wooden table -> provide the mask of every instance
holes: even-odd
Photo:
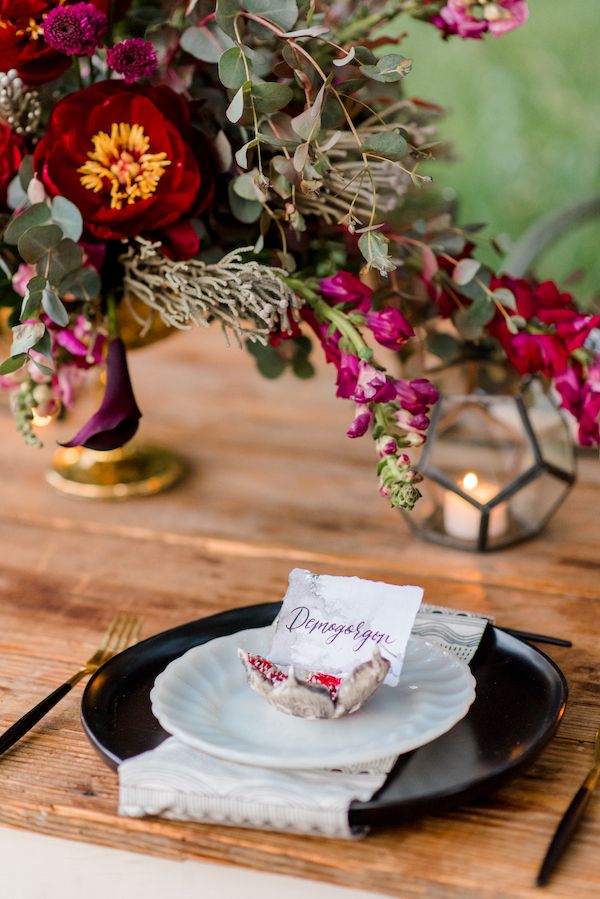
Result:
[[[558,735],[533,766],[481,804],[376,833],[356,843],[153,820],[120,819],[116,813],[117,777],[100,763],[80,729],[77,701],[67,700],[1,762],[0,824],[173,858],[192,857],[307,877],[403,897],[524,897],[538,895],[531,884],[557,819],[590,764],[594,729],[600,721],[598,649],[600,638],[600,471],[596,457],[582,458],[579,483],[543,537],[510,550],[484,556],[462,554],[415,541],[399,514],[391,511],[377,493],[371,441],[348,441],[343,435],[353,410],[334,398],[332,369],[322,368],[313,382],[261,380],[247,354],[224,349],[220,334],[194,332],[134,353],[131,360],[139,402],[145,413],[141,435],[178,448],[189,460],[192,472],[184,485],[160,497],[117,504],[71,500],[54,493],[42,480],[54,439],[75,430],[74,419],[47,433],[47,447],[39,452],[22,447],[6,408],[0,409],[0,543],[0,729],[63,680],[93,649],[115,609],[144,613],[146,635],[218,610],[282,597],[290,567],[301,565],[323,572],[423,584],[428,601],[493,614],[508,626],[563,635],[574,640],[574,649],[550,649],[570,681],[571,699]],[[596,798],[568,854],[546,892],[557,897],[600,895],[600,803]]]

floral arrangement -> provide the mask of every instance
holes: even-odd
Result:
[[[433,180],[421,168],[443,149],[434,134],[440,107],[406,94],[402,86],[413,62],[398,51],[405,37],[389,38],[384,27],[401,15],[425,19],[448,37],[476,38],[508,32],[528,19],[525,0],[385,0],[324,3],[309,0],[69,1],[0,1],[0,265],[0,297],[12,335],[10,354],[0,368],[1,385],[10,390],[17,425],[28,444],[39,445],[35,421],[71,409],[91,370],[106,364],[106,387],[101,407],[68,444],[103,450],[118,448],[136,433],[140,417],[127,370],[126,347],[119,333],[120,310],[128,307],[144,333],[157,320],[174,329],[218,322],[254,355],[260,372],[272,378],[289,369],[302,378],[312,375],[311,350],[315,341],[337,372],[337,395],[355,404],[348,437],[371,433],[376,443],[380,489],[395,506],[411,509],[420,494],[409,451],[423,443],[437,392],[426,378],[399,379],[375,356],[374,346],[406,357],[424,342],[433,356],[457,358],[472,345],[506,357],[519,371],[551,378],[565,406],[578,418],[583,443],[599,441],[600,361],[588,344],[599,317],[580,313],[569,296],[550,284],[496,275],[474,258],[476,230],[459,230],[438,197],[421,188]]]

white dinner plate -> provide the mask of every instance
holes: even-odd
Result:
[[[467,665],[455,656],[426,639],[410,637],[398,687],[381,686],[370,700],[354,714],[338,719],[307,720],[290,716],[278,711],[248,686],[245,673],[237,653],[238,647],[263,655],[269,654],[273,627],[250,629],[212,640],[192,649],[171,663],[157,678],[151,694],[152,711],[164,729],[187,744],[224,759],[259,766],[278,768],[333,768],[356,765],[411,751],[444,734],[465,716],[475,697],[475,681]]]

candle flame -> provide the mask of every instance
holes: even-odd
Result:
[[[478,478],[476,474],[471,471],[464,476],[463,481],[463,487],[467,490],[473,490],[478,484]]]

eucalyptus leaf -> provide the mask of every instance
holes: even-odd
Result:
[[[377,58],[371,50],[363,46],[354,47],[356,61],[363,65],[375,65],[377,62]]]
[[[493,295],[496,301],[506,308],[512,310],[516,310],[517,306],[516,299],[514,293],[507,288],[500,287],[493,290]]]
[[[24,192],[26,192],[30,182],[34,176],[34,170],[33,155],[27,155],[22,160],[19,166],[18,175],[21,186]]]
[[[64,237],[72,240],[76,242],[80,239],[83,229],[83,221],[81,213],[76,205],[64,197],[57,196],[53,198],[51,206],[52,220],[56,224],[61,228]]]
[[[448,359],[458,354],[460,343],[453,335],[442,332],[434,332],[428,336],[426,341],[428,349],[435,355],[442,359]]]
[[[477,273],[475,278],[465,285],[461,286],[460,291],[461,295],[474,301],[480,299],[489,297],[489,286],[491,279],[491,271],[482,266]]]
[[[22,234],[18,241],[18,250],[23,259],[28,263],[34,264],[44,257],[59,244],[63,237],[62,230],[56,225],[50,224],[31,227]]]
[[[382,131],[368,137],[362,144],[362,150],[366,153],[372,153],[393,161],[399,161],[408,153],[408,145],[406,139],[400,134],[394,131]]]
[[[260,193],[255,182],[253,173],[249,172],[241,175],[235,178],[232,183],[235,194],[243,199],[261,202],[260,201]],[[257,172],[256,168],[253,172]]]
[[[291,124],[294,131],[297,135],[305,141],[309,141],[317,134],[320,129],[321,121],[321,112],[323,104],[325,89],[324,84],[319,91],[312,106],[305,110],[300,114],[291,120]]]
[[[235,155],[235,159],[238,164],[239,165],[244,168],[248,168],[248,162],[247,157],[248,151],[256,146],[258,146],[259,140],[255,138],[249,141],[236,151]]]
[[[252,85],[252,95],[255,107],[258,113],[267,115],[278,111],[288,105],[293,98],[293,91],[288,85],[271,82],[265,82]]]
[[[219,60],[218,67],[220,81],[226,88],[236,90],[242,87],[249,78],[249,75],[252,70],[252,66],[249,60],[245,58],[243,51],[239,47],[234,46],[224,52]]]
[[[180,47],[195,58],[208,63],[217,63],[224,51],[235,45],[229,36],[213,22],[200,26],[194,26],[187,29],[181,34]]]
[[[52,361],[52,338],[50,332],[46,330],[42,337],[38,341],[31,349],[33,351],[42,355]]]
[[[213,142],[213,147],[219,163],[219,171],[222,173],[227,172],[231,167],[233,160],[233,154],[231,144],[228,138],[223,130],[220,130],[217,134]]]
[[[308,37],[316,37],[325,34],[331,30],[326,25],[316,25],[285,33],[285,37],[289,38]]]
[[[298,358],[295,358],[292,364],[292,369],[297,378],[304,379],[308,379],[314,376],[315,372],[314,366],[312,364],[306,357],[302,357]]]
[[[456,285],[462,286],[471,282],[481,267],[481,264],[478,260],[470,258],[464,258],[459,261],[454,268],[452,274],[452,279]]]
[[[373,230],[369,230],[361,235],[358,244],[360,250],[363,256],[371,266],[375,268],[383,275],[395,269],[395,265],[390,258],[389,253],[389,239],[379,231]]]
[[[250,12],[260,16],[268,20],[278,26],[286,32],[291,30],[296,23],[299,14],[296,0],[244,0],[243,6]]]
[[[354,59],[355,55],[355,49],[353,46],[350,50],[341,57],[333,60],[333,64],[338,67],[342,67],[350,63]]]
[[[361,65],[361,72],[368,77],[379,82],[389,83],[399,81],[411,71],[412,65],[412,60],[395,53],[381,57],[375,65]]]
[[[232,99],[226,111],[226,115],[229,120],[230,121],[235,124],[242,118],[244,111],[244,86],[241,86]]]
[[[265,377],[269,379],[274,379],[282,375],[286,368],[286,364],[273,346],[264,346],[257,342],[247,342],[246,346],[249,352],[255,359],[259,372]]]
[[[305,142],[298,145],[294,154],[293,161],[293,166],[296,172],[302,172],[308,160],[309,143]]]
[[[58,325],[65,328],[69,321],[69,317],[67,311],[55,291],[51,287],[46,287],[42,292],[42,307],[49,318]]]
[[[468,340],[474,340],[479,339],[482,335],[484,326],[489,323],[494,316],[495,312],[495,307],[493,301],[487,297],[482,297],[474,301],[470,306],[459,310],[454,316],[454,322],[462,337]]]
[[[42,306],[42,290],[28,290],[21,305],[20,316],[21,321],[26,321],[38,315]]]
[[[223,31],[226,35],[235,40],[236,38],[234,23],[236,17],[241,10],[241,4],[236,0],[217,0],[216,9],[216,23]]]
[[[100,276],[96,270],[87,266],[67,274],[61,281],[58,287],[60,295],[81,300],[94,300],[99,296],[102,286]]]
[[[31,358],[30,362],[31,361],[41,373],[47,376],[50,376],[54,374],[54,369],[47,366],[43,364],[36,358]]]
[[[65,237],[51,253],[48,258],[38,262],[38,271],[47,271],[49,282],[56,287],[60,284],[67,274],[81,267],[83,259],[83,253],[79,245]]]
[[[22,186],[18,176],[15,176],[8,185],[6,199],[9,209],[13,210],[20,209],[28,204],[28,197],[26,192]]]
[[[26,352],[34,346],[43,336],[45,332],[45,325],[40,321],[28,322],[18,325],[12,329],[12,334],[11,357]]]
[[[525,327],[527,323],[524,317],[517,315],[513,316],[508,316],[505,321],[506,326],[509,332],[513,335],[517,335],[521,329],[521,328]]]
[[[20,353],[7,358],[0,366],[0,376],[7,375],[19,369],[27,362],[29,358],[27,353]]]
[[[20,237],[30,228],[47,224],[51,222],[51,213],[49,208],[46,203],[40,203],[32,206],[10,221],[4,233],[4,239],[6,243],[13,245],[17,245]]]
[[[260,218],[263,208],[259,202],[245,199],[237,195],[233,188],[233,182],[229,182],[229,201],[232,213],[237,220],[246,224],[251,224],[255,222]]]

